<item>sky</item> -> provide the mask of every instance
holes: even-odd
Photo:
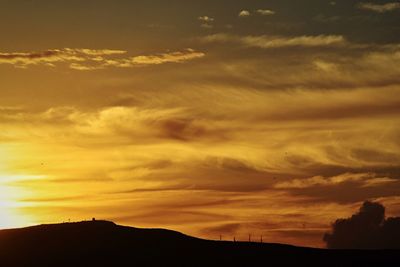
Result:
[[[323,0],[292,1],[284,0],[201,0],[195,1],[173,0],[120,1],[0,0],[0,228],[4,228],[96,218],[111,220],[123,225],[169,228],[202,238],[247,240],[250,233],[254,239],[305,246],[324,247],[323,236],[334,220],[352,215],[365,200],[378,201],[386,206],[388,217],[400,214],[400,1]]]

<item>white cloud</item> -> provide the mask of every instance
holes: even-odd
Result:
[[[268,16],[276,14],[276,12],[272,10],[268,9],[258,9],[256,12],[261,15],[266,16]]]
[[[211,17],[207,16],[201,16],[197,18],[199,19],[198,20],[202,21],[203,22],[208,22],[206,23],[214,22],[215,19]]]
[[[247,10],[242,10],[241,12],[240,10],[239,17],[247,17],[251,15],[249,11]]]
[[[358,6],[358,8],[365,10],[367,10],[379,13],[383,13],[392,11],[398,9],[400,9],[400,2],[394,2],[383,4],[376,4],[368,2],[369,3],[360,3]]]
[[[215,19],[211,17],[207,16],[201,16],[197,18],[199,19],[198,20],[202,22],[201,27],[206,29],[210,29],[214,27],[213,24],[213,23]]]

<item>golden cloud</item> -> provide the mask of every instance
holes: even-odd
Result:
[[[345,173],[340,175],[331,177],[315,176],[310,178],[302,179],[295,179],[285,182],[281,182],[277,183],[274,187],[278,189],[300,189],[312,187],[325,186],[335,186],[341,184],[350,182],[354,182],[361,183],[363,187],[368,187],[377,186],[385,184],[397,182],[399,180],[386,177],[379,177],[374,173]]]
[[[205,54],[201,52],[198,52],[192,49],[187,49],[186,51],[180,52],[162,53],[164,54],[145,56],[139,56],[131,58],[130,60],[133,65],[156,65],[168,63],[180,63],[191,60],[201,58],[205,56]]]
[[[43,52],[35,52],[23,53],[19,52],[11,53],[0,53],[0,64],[10,64],[20,68],[25,68],[31,65],[41,65],[55,67],[54,63],[69,63],[69,68],[71,69],[85,71],[100,69],[111,66],[116,67],[130,67],[148,65],[158,65],[168,63],[181,63],[206,56],[203,52],[198,52],[192,49],[186,49],[183,51],[179,51],[152,55],[129,57],[125,57],[121,58],[120,56],[126,54],[128,51],[120,50],[116,50],[104,49],[100,50],[88,49],[77,49],[65,48],[63,49],[48,50]]]
[[[159,226],[168,227],[204,237],[212,237],[218,232],[226,237],[235,235],[239,241],[244,233],[251,232],[270,240],[298,244],[321,245],[321,236],[334,218],[350,214],[353,205],[363,191],[374,190],[368,197],[392,197],[397,194],[396,171],[399,167],[398,138],[397,110],[381,111],[389,100],[395,103],[398,89],[388,88],[381,90],[303,90],[279,92],[214,87],[209,90],[198,91],[193,96],[193,90],[187,90],[178,95],[164,90],[155,92],[132,106],[109,106],[100,108],[54,107],[37,113],[11,106],[0,109],[9,117],[2,124],[2,135],[15,137],[7,151],[7,166],[16,172],[22,168],[31,174],[13,182],[32,193],[23,197],[30,213],[40,214],[41,220],[51,220],[55,214],[75,218],[91,212],[119,222],[154,227]],[[315,200],[315,195],[323,186],[330,189],[354,183],[359,186],[348,193],[328,195],[324,201]],[[163,101],[164,105],[144,105],[156,96]],[[339,197],[356,194],[357,198],[341,204]],[[346,111],[342,115],[331,112],[340,108]],[[36,175],[45,175],[47,179],[31,179]],[[309,190],[302,195],[293,191],[300,190]],[[301,231],[306,236],[299,239],[297,235]],[[384,126],[377,129],[376,122]],[[339,170],[344,174],[331,174]],[[135,98],[144,97],[136,93]],[[372,168],[378,172],[369,173]],[[392,190],[384,191],[383,186]],[[389,207],[398,205],[397,201]]]
[[[219,33],[221,34],[217,34],[206,36],[201,38],[201,41],[208,43],[236,43],[246,47],[253,47],[266,49],[288,47],[313,47],[336,46],[345,45],[346,41],[344,37],[339,35],[328,35],[306,36],[287,37],[277,36],[268,36],[264,35],[260,36],[241,36]]]

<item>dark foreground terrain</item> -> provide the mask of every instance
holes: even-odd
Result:
[[[69,266],[73,267],[86,266],[191,266],[199,266],[203,267],[214,266],[238,266],[242,267],[263,266],[400,266],[400,251],[377,251],[327,250],[294,247],[286,245],[233,242],[220,242],[197,239],[173,231],[157,229],[141,229],[119,226],[111,222],[103,221],[86,222],[36,226],[27,228],[0,231],[0,266],[8,267],[17,266]]]

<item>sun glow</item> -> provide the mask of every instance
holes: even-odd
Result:
[[[8,148],[3,146],[0,150],[0,229],[20,227],[29,225],[33,223],[31,216],[23,211],[25,204],[20,201],[30,195],[27,189],[19,183],[20,181],[38,179],[42,177],[37,175],[25,175],[12,170],[10,162],[12,153]]]
[[[32,221],[30,217],[22,212],[23,204],[18,201],[21,198],[25,196],[24,191],[17,187],[6,185],[3,178],[8,176],[0,175],[0,228],[11,228],[25,226],[31,224]]]

